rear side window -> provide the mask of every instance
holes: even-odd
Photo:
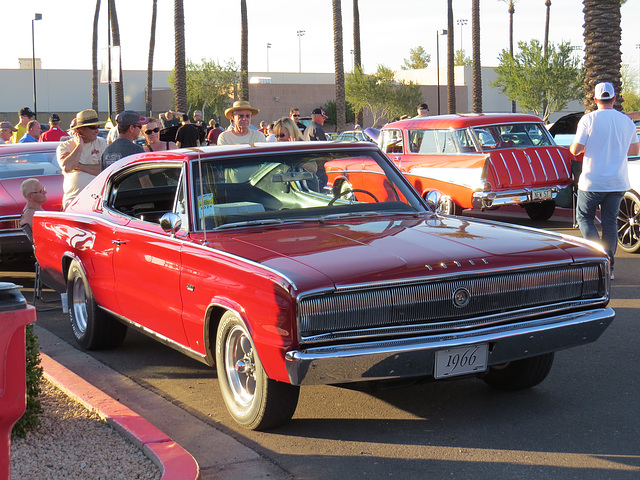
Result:
[[[381,149],[386,153],[403,153],[403,139],[401,130],[393,129],[383,130],[382,132]]]
[[[0,179],[26,177],[34,177],[46,175],[54,175],[61,174],[61,170],[57,162],[55,149],[54,151],[30,152],[20,153],[0,156]]]
[[[408,133],[410,144],[409,148],[411,153],[427,154],[458,153],[467,153],[476,151],[471,137],[466,129],[460,130],[410,130]]]

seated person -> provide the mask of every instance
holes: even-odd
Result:
[[[20,226],[27,225],[32,228],[33,216],[36,210],[42,210],[43,203],[47,200],[45,187],[40,182],[37,178],[30,178],[23,181],[21,188],[22,193],[27,202],[23,210],[19,223]]]

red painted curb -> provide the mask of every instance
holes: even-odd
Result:
[[[162,480],[200,480],[200,468],[194,458],[188,452],[169,437],[142,417],[104,393],[45,354],[40,351],[41,365],[47,378],[68,395],[78,401],[91,410],[96,412],[123,435],[139,447],[163,472]]]

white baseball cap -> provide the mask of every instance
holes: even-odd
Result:
[[[600,82],[595,87],[595,93],[594,95],[596,99],[601,100],[607,100],[612,99],[615,95],[615,91],[612,83],[608,82]]]

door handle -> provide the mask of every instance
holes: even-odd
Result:
[[[112,243],[118,246],[122,245],[126,245],[126,241],[122,240],[112,240]]]

